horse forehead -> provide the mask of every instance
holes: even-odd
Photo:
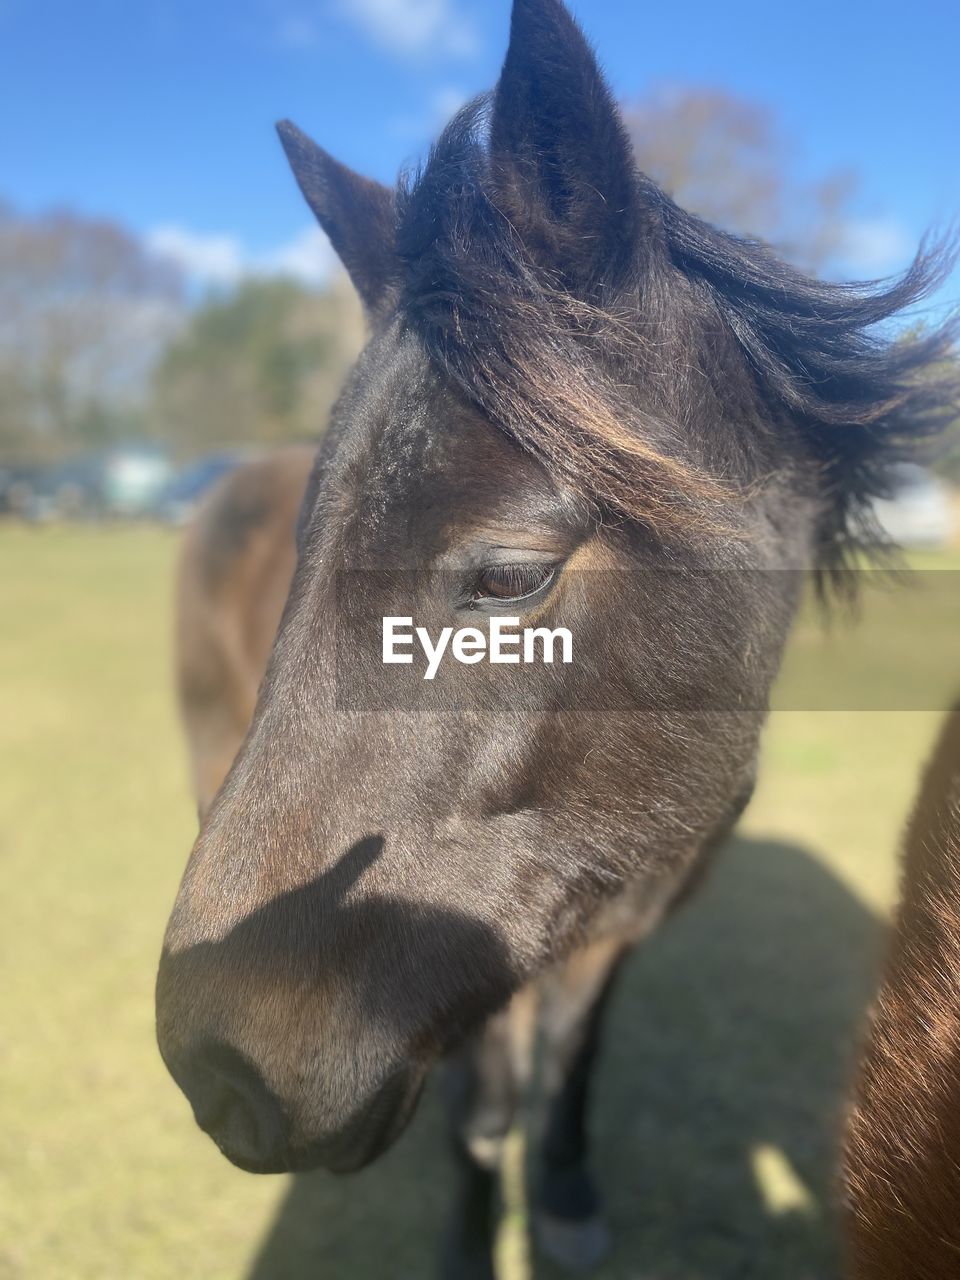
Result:
[[[435,475],[447,462],[453,437],[450,420],[454,415],[454,399],[414,335],[392,331],[372,343],[358,369],[356,385],[347,407],[349,447],[345,452],[346,472],[354,497],[359,503],[369,496],[395,495],[401,499],[417,486],[418,480]]]
[[[388,551],[394,543],[407,543],[428,528],[438,531],[456,516],[457,503],[451,482],[459,465],[470,468],[468,439],[455,436],[443,418],[443,406],[435,402],[431,412],[385,412],[366,434],[347,482],[350,533],[356,547],[378,547]]]
[[[456,526],[474,519],[507,488],[523,483],[527,470],[537,470],[503,436],[447,384],[415,340],[403,338],[374,349],[360,373],[360,383],[348,407],[347,437],[334,482],[344,500],[340,506],[350,527],[348,535],[354,548],[390,550],[392,545],[420,541],[442,545]]]

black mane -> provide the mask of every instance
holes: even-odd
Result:
[[[436,363],[493,422],[601,505],[664,529],[720,527],[752,435],[778,429],[780,446],[811,461],[825,502],[820,535],[821,565],[833,570],[859,547],[875,545],[868,514],[870,499],[884,492],[891,464],[920,455],[956,412],[959,387],[951,366],[956,322],[920,336],[893,337],[877,328],[934,290],[953,265],[950,247],[922,248],[902,278],[863,284],[840,284],[814,279],[786,264],[762,243],[724,233],[682,210],[645,176],[636,173],[637,192],[645,214],[645,236],[628,263],[621,261],[583,297],[568,289],[562,269],[538,262],[502,210],[484,135],[487,99],[478,99],[450,122],[420,173],[400,185],[397,242],[404,269],[400,310],[419,332]],[[689,462],[691,428],[700,441],[698,461]]]

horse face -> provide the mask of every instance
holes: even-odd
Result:
[[[594,382],[622,388],[624,380],[581,329],[583,298],[601,295],[606,263],[625,296],[637,297],[631,260],[644,258],[631,165],[614,108],[579,32],[556,0],[515,7],[513,39],[495,102],[489,167],[501,207],[477,200],[457,161],[458,133],[428,171],[395,243],[391,195],[355,177],[291,130],[285,136],[300,182],[358,285],[376,330],[338,409],[302,511],[298,569],[248,736],[196,842],[168,928],[157,985],[160,1051],[205,1128],[233,1161],[249,1169],[354,1168],[374,1157],[404,1128],[429,1064],[577,939],[612,895],[641,882],[646,903],[666,903],[708,837],[726,821],[748,787],[763,706],[789,616],[791,601],[741,571],[687,575],[684,555],[632,520],[610,520],[567,479],[551,416],[552,380],[531,354],[530,284],[574,326],[565,408],[568,449],[576,449],[576,406],[598,410]],[[511,665],[447,659],[427,681],[421,665],[383,663],[383,619],[408,618],[436,642],[445,628],[486,632],[505,614],[526,626],[569,631],[573,661]],[[470,349],[482,392],[471,399],[454,367],[455,341],[472,322],[486,335]],[[499,402],[523,429],[537,409],[540,448],[518,448],[496,416]],[[611,480],[609,442],[628,437],[608,412],[604,451],[585,449],[593,475]],[[441,271],[472,259],[474,292],[448,288]],[[712,570],[740,564],[736,532],[713,549]],[[663,473],[680,475],[693,441],[673,439]],[[502,260],[485,257],[486,233],[501,234]],[[445,228],[446,259],[429,250],[438,227]],[[525,253],[506,260],[522,232]],[[642,357],[665,349],[668,331]]]
[[[741,660],[762,609],[749,575],[714,573],[696,579],[663,568],[656,549],[634,530],[599,528],[590,508],[463,404],[432,368],[416,339],[397,324],[372,341],[346,393],[302,512],[298,568],[250,732],[196,842],[168,928],[157,988],[160,1049],[201,1124],[234,1162],[248,1169],[353,1168],[372,1158],[403,1129],[430,1063],[507,999],[528,976],[565,949],[608,897],[631,879],[669,886],[747,787],[767,672]],[[425,662],[383,664],[383,618],[406,615],[436,640],[445,628],[485,630],[507,611],[525,625],[570,632],[573,661],[523,665],[444,661],[428,681]],[[718,687],[742,709],[736,716],[715,704]],[[675,692],[672,707],[662,706],[667,681]]]
[[[555,576],[589,535],[585,507],[445,391],[416,342],[395,327],[372,341],[337,412],[336,445],[318,462],[302,513],[298,569],[249,735],[195,845],[168,929],[158,983],[158,1033],[164,1058],[194,1106],[197,1118],[235,1162],[250,1169],[276,1169],[323,1163],[340,1169],[371,1159],[409,1116],[428,1062],[516,988],[519,969],[498,920],[508,901],[517,932],[523,925],[520,897],[536,892],[521,874],[514,847],[524,836],[520,784],[503,761],[530,756],[535,727],[519,716],[491,712],[476,667],[456,664],[428,683],[419,668],[382,664],[382,618],[407,613],[434,632],[488,618],[482,584],[525,572]]]

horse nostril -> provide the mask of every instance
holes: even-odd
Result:
[[[236,1051],[225,1044],[208,1044],[198,1051],[178,1073],[180,1083],[192,1106],[198,1125],[213,1138],[227,1156],[236,1162],[253,1167],[275,1169],[283,1166],[286,1142],[283,1110],[257,1070]]]

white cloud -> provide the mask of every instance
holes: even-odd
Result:
[[[145,238],[146,246],[153,252],[173,261],[190,277],[205,283],[224,285],[236,283],[244,274],[244,258],[241,243],[235,236],[224,234],[206,235],[195,233],[177,225],[164,225],[151,230]]]
[[[309,226],[290,240],[268,251],[255,254],[249,251],[238,236],[230,234],[199,234],[179,225],[164,225],[151,230],[144,239],[150,250],[175,262],[191,280],[204,285],[231,286],[248,277],[278,275],[290,277],[308,285],[321,285],[329,279],[334,269],[336,258],[327,238],[318,226]]]
[[[329,279],[338,261],[326,235],[318,226],[309,226],[287,243],[254,261],[254,274],[278,274],[292,277],[308,285],[321,285]]]
[[[881,218],[871,219],[851,219],[845,227],[836,256],[850,272],[866,277],[880,276],[901,269],[906,266],[912,257],[916,247],[909,233],[898,223],[890,219]]]
[[[455,0],[339,0],[337,8],[340,14],[360,27],[369,37],[389,50],[403,56],[414,56],[423,54],[469,56],[477,52],[478,40],[476,30],[464,14],[457,10]]]

